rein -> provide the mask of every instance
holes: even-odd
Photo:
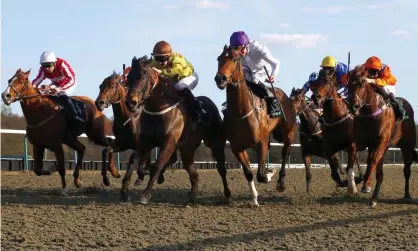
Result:
[[[138,108],[127,121],[123,124],[124,126],[135,116],[141,111],[141,107],[146,114],[153,115],[158,115],[156,116],[162,115],[172,110],[182,103],[184,99],[181,99],[177,102],[169,107],[161,111],[154,112],[146,110],[146,108],[141,106],[145,103],[145,101],[151,96],[159,81],[160,80],[165,77],[159,73],[158,72],[158,77],[156,77],[154,82],[151,87],[149,94],[140,101],[138,105],[139,106]],[[136,92],[141,96],[144,96],[148,86],[148,84],[141,87],[143,88],[139,90],[135,88],[129,88],[127,91],[132,90]],[[146,68],[147,74],[147,80],[152,80],[150,72],[148,68]]]
[[[231,82],[230,82],[232,86],[237,88],[240,84],[245,83],[246,79],[245,80],[245,75],[243,72],[244,77],[242,79],[235,81],[237,82],[232,81],[232,75],[233,76],[238,70],[239,74],[241,72],[243,68],[247,68],[252,75],[251,70],[248,66],[242,65],[241,61],[243,57],[239,57],[238,59],[233,59],[233,62],[236,62],[236,67],[234,71],[229,75],[224,75],[228,78],[231,79]],[[262,110],[262,107],[256,107],[254,104],[254,97],[252,92],[249,87],[248,87],[251,99],[250,105],[252,108],[248,113],[240,117],[233,116],[229,111],[227,105],[226,106],[224,110],[226,111],[231,118],[238,119],[244,119],[250,116],[254,111],[258,111]]]

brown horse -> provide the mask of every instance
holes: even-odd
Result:
[[[347,101],[340,97],[340,96],[337,92],[335,79],[336,79],[334,74],[327,74],[321,70],[316,81],[313,81],[311,85],[312,99],[317,106],[322,107],[323,111],[321,126],[323,137],[324,148],[327,158],[332,158],[338,155],[339,151],[345,150],[354,157],[353,162],[356,157],[356,152],[354,147],[353,128],[353,117],[349,112]],[[339,187],[348,187],[347,181],[341,181],[337,168],[332,168],[332,176]],[[360,183],[363,179],[363,175],[360,167],[357,162],[359,169],[359,176],[355,177],[354,170],[352,173],[348,173],[348,176],[353,178],[356,184]],[[339,165],[341,173],[343,171],[341,165]]]
[[[300,122],[299,129],[301,149],[301,152],[305,167],[306,175],[306,189],[308,193],[310,192],[311,174],[311,155],[327,159],[328,157],[325,151],[323,136],[318,114],[314,110],[315,105],[312,100],[307,100],[302,89],[297,89],[293,88],[290,96],[296,116],[299,116]],[[342,181],[338,175],[334,175],[338,172],[334,171],[342,168],[338,154],[334,154],[328,159],[328,163],[333,171],[331,176],[336,183],[346,187],[347,186],[347,182]],[[356,157],[356,162],[362,177],[361,168]]]
[[[51,99],[49,94],[43,94],[37,91],[29,80],[30,71],[24,72],[19,68],[13,77],[8,80],[8,87],[2,94],[2,98],[5,104],[8,105],[19,100],[27,123],[26,131],[29,142],[33,145],[34,163],[34,173],[39,176],[42,175],[48,175],[51,173],[43,170],[43,157],[45,149],[49,149],[55,153],[58,165],[58,171],[61,177],[63,194],[68,194],[65,178],[64,153],[62,144],[65,144],[78,152],[77,163],[74,170],[74,183],[77,188],[81,187],[82,183],[79,175],[79,171],[82,164],[85,150],[86,147],[78,140],[78,136],[84,132],[92,142],[98,145],[107,147],[112,144],[112,139],[106,136],[105,129],[109,127],[104,115],[95,108],[94,101],[87,97],[81,96],[75,96],[73,97],[77,102],[82,104],[86,122],[83,128],[76,128],[69,126],[67,116],[62,112],[62,108],[56,102]],[[106,175],[106,170],[102,170],[104,185],[110,185],[110,181]],[[114,177],[120,177],[118,170],[110,167],[109,170]]]
[[[113,152],[122,152],[130,149],[134,151],[140,130],[138,120],[143,109],[140,109],[134,113],[130,112],[126,105],[126,96],[127,92],[125,80],[130,68],[129,66],[125,71],[123,76],[113,72],[113,74],[103,80],[102,84],[99,86],[100,92],[95,103],[98,110],[102,111],[111,104],[114,116],[113,127],[113,133],[115,137],[115,140],[112,145],[104,149],[102,155],[103,165],[107,165],[108,160],[110,165],[114,165]],[[141,160],[137,170],[138,178],[135,183],[135,186],[140,185],[144,179],[144,176],[147,172],[146,167],[151,167],[151,150]],[[178,159],[175,151],[167,165],[168,166],[174,164]],[[158,182],[161,185],[164,181],[164,168],[159,177]]]
[[[285,93],[277,87],[275,91],[283,108],[287,121],[281,118],[269,118],[265,101],[255,96],[248,86],[245,78],[240,56],[232,48],[225,45],[222,53],[218,58],[218,70],[215,79],[218,88],[222,90],[226,88],[227,103],[227,107],[224,113],[224,124],[227,136],[233,153],[243,167],[244,174],[248,182],[252,198],[252,203],[258,207],[257,197],[258,193],[255,187],[248,154],[246,149],[251,148],[255,149],[259,160],[258,164],[257,181],[265,183],[269,182],[274,173],[266,173],[265,165],[269,149],[270,135],[272,132],[275,139],[284,144],[282,151],[282,164],[277,186],[277,190],[282,193],[285,189],[285,166],[290,147],[294,139],[294,133],[296,129],[296,117],[293,110],[291,101]]]
[[[372,174],[376,169],[376,181],[375,189],[370,202],[370,206],[376,206],[380,189],[383,179],[383,158],[387,150],[392,146],[396,146],[400,148],[402,153],[404,164],[404,174],[405,182],[404,199],[410,199],[409,182],[411,171],[410,167],[413,161],[417,161],[417,154],[415,150],[416,140],[416,135],[414,117],[414,112],[409,102],[402,98],[397,98],[402,101],[405,109],[410,119],[400,121],[395,118],[395,114],[393,108],[386,103],[381,96],[375,92],[373,85],[376,84],[376,79],[367,78],[367,72],[363,71],[360,66],[358,66],[349,73],[349,81],[348,90],[350,107],[355,115],[354,122],[354,128],[355,150],[361,150],[368,148],[367,168],[363,185],[362,192],[371,193],[371,188]],[[351,187],[348,191],[351,193],[357,193],[356,187]],[[352,168],[352,154],[349,158],[349,164],[348,168]]]
[[[133,169],[138,159],[146,154],[154,147],[161,147],[156,162],[156,171],[151,177],[145,190],[138,201],[143,204],[147,204],[151,196],[151,189],[161,171],[177,148],[180,152],[183,165],[189,174],[191,185],[190,202],[195,203],[198,190],[198,174],[194,165],[194,155],[203,138],[205,145],[211,149],[213,158],[217,161],[217,168],[222,178],[225,198],[228,200],[231,195],[226,178],[225,156],[224,152],[226,141],[222,126],[222,120],[215,104],[208,98],[204,96],[196,97],[203,103],[208,114],[209,125],[204,126],[196,123],[187,112],[182,99],[175,90],[172,84],[167,81],[151,67],[151,61],[145,56],[139,59],[134,57],[132,61],[131,70],[128,75],[128,86],[127,103],[132,112],[142,107],[143,111],[139,120],[140,133],[136,150],[131,158],[129,167],[123,181],[121,196],[122,201],[128,199],[127,193]]]

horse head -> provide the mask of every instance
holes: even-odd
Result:
[[[128,86],[128,91],[126,101],[127,106],[131,111],[135,111],[152,95],[153,91],[160,81],[160,77],[158,72],[154,70],[151,66],[151,62],[146,55],[138,59],[135,56],[132,60],[131,69],[127,76]]]
[[[296,115],[296,116],[303,112],[303,111],[306,107],[306,99],[304,94],[303,89],[298,89],[292,88],[292,90],[289,98],[291,99],[292,105],[293,108]]]
[[[8,85],[6,89],[2,94],[2,99],[5,104],[9,106],[10,105],[14,102],[23,100],[29,91],[34,91],[34,89],[32,85],[29,80],[30,70],[26,72],[24,72],[20,69],[18,69],[14,75],[13,76],[13,77],[8,80]]]
[[[361,66],[358,66],[349,73],[348,92],[348,99],[349,107],[351,111],[354,115],[358,115],[360,109],[367,105],[371,105],[367,101],[373,102],[373,100],[377,100],[375,97],[375,93],[372,89],[371,84],[376,83],[376,80],[367,77],[367,72],[363,70]]]
[[[312,95],[312,100],[316,106],[318,106],[322,107],[323,104],[325,100],[329,98],[334,96],[338,96],[336,92],[335,85],[335,72],[326,72],[322,70],[321,70],[318,77],[315,81],[311,82],[311,84],[310,88],[313,94]]]
[[[101,112],[111,104],[116,104],[124,100],[126,93],[126,87],[122,81],[122,76],[114,72],[112,74],[104,79],[102,83],[99,87],[100,92],[95,102],[96,106]]]
[[[228,84],[231,84],[236,87],[241,83],[245,81],[245,78],[241,62],[241,57],[238,52],[235,51],[232,47],[225,45],[221,54],[217,57],[218,65],[218,71],[215,77],[215,81],[218,88],[222,90],[225,89]]]

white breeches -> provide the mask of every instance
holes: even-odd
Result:
[[[184,89],[184,88],[188,88],[189,90],[193,90],[198,84],[199,79],[198,74],[194,71],[192,75],[184,78],[178,81],[174,86],[177,91],[180,91]]]
[[[395,86],[393,85],[387,85],[382,88],[384,88],[386,92],[391,93],[395,96],[396,94]]]
[[[64,95],[71,96],[74,91],[76,88],[76,82],[74,85],[69,88],[65,90],[61,90],[58,94],[60,97],[60,95]]]

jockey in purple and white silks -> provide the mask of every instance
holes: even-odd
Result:
[[[265,99],[268,106],[268,110],[271,117],[276,117],[280,116],[281,110],[277,100],[272,92],[268,90],[264,84],[264,82],[273,83],[275,80],[279,72],[280,62],[272,56],[268,48],[259,41],[249,40],[248,36],[242,31],[236,31],[230,37],[230,45],[235,51],[239,53],[242,58],[242,64],[244,68],[245,76],[249,86],[256,96]],[[270,76],[269,78],[263,66],[265,66]]]

